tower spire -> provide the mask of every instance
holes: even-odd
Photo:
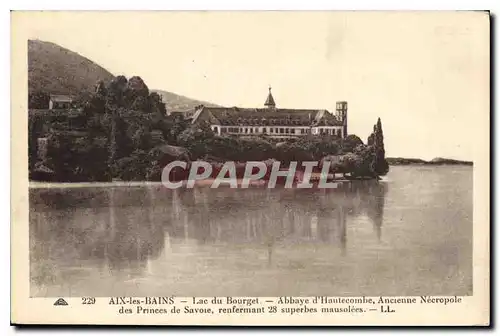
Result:
[[[269,92],[266,100],[264,105],[269,108],[275,108],[276,106],[276,104],[271,92],[271,86],[269,86]]]

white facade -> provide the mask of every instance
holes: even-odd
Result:
[[[55,109],[67,109],[71,107],[72,99],[72,98],[68,96],[58,95],[51,95],[50,97],[49,104],[49,108],[50,110]]]
[[[312,126],[314,127],[306,126],[250,126],[246,125],[232,126],[210,125],[213,132],[219,135],[227,134],[236,135],[260,135],[265,134],[271,137],[280,138],[285,138],[303,136],[308,134],[317,135],[335,135],[343,138],[344,136],[342,126]]]
[[[246,136],[251,135],[266,135],[273,138],[293,138],[309,135],[328,135],[343,138],[347,136],[347,115],[347,102],[339,100],[336,104],[336,113],[332,114],[328,110],[320,109],[278,109],[269,87],[269,92],[263,108],[242,108],[234,107],[230,108],[220,107],[208,107],[201,105],[196,107],[191,116],[191,122],[194,123],[200,120],[211,123],[211,128],[213,132],[219,135],[229,134]]]

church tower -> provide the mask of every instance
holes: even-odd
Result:
[[[342,133],[344,138],[348,135],[347,124],[347,102],[345,101],[339,101],[337,102],[336,103],[336,110],[337,118],[342,121],[343,126],[343,130]]]
[[[264,105],[269,109],[275,109],[276,107],[275,101],[272,95],[271,91],[271,87],[269,87],[269,92],[266,100]]]

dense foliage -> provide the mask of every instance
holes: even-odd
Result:
[[[353,177],[357,177],[376,178],[385,175],[389,170],[389,166],[385,158],[385,149],[384,147],[382,125],[379,117],[376,125],[374,125],[373,132],[368,138],[366,146],[360,138],[354,135],[349,135],[344,140],[342,148],[342,154],[337,156],[327,156],[323,158],[322,163],[330,160],[330,171],[337,172],[345,174],[349,174]]]
[[[33,146],[38,133],[44,133],[40,129],[40,116],[30,116],[30,166],[35,170],[41,166],[47,171],[52,170],[56,181],[108,181],[113,179],[134,180],[146,180],[156,168],[150,164],[156,160],[154,148],[165,143],[165,138],[170,139],[174,136],[167,117],[165,106],[158,94],[151,93],[140,77],[133,77],[128,80],[122,76],[118,76],[106,86],[101,81],[96,87],[96,91],[78,101],[79,108],[68,112],[63,120],[49,120],[49,130],[44,134],[48,141],[47,154],[42,162],[38,162],[33,165],[35,152]],[[55,119],[49,114],[48,119]]]
[[[355,135],[349,135],[344,139],[334,136],[310,136],[279,142],[266,136],[237,137],[228,135],[215,135],[207,124],[193,124],[182,118],[167,115],[165,104],[157,93],[151,92],[142,79],[136,76],[129,79],[119,75],[107,84],[99,81],[94,93],[81,95],[77,101],[77,108],[66,111],[64,115],[30,115],[29,126],[29,155],[30,171],[32,179],[45,179],[48,173],[52,180],[70,182],[78,181],[145,180],[159,180],[163,166],[170,160],[204,160],[216,163],[227,161],[264,161],[272,159],[287,163],[291,161],[319,161],[323,165],[330,160],[330,171],[358,177],[374,178],[387,173],[388,167],[385,154],[381,121],[377,121],[366,145]],[[43,135],[47,138],[47,153],[40,158],[36,151],[37,139]],[[41,93],[29,98],[35,101],[43,101],[47,96]]]

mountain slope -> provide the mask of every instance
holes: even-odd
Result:
[[[99,65],[79,54],[53,43],[37,40],[28,40],[28,82],[29,92],[43,91],[50,94],[64,94],[77,96],[83,92],[93,91],[96,83],[100,80],[107,82],[113,79],[114,75]],[[217,106],[217,105],[185,97],[171,92],[160,90],[150,90],[161,94],[168,111],[183,110],[191,109],[198,105],[203,104],[209,106]]]
[[[102,80],[106,82],[111,80],[114,76],[105,69],[86,58],[76,53],[50,42],[35,40],[30,40],[28,43],[28,82],[29,92],[42,91],[52,94],[66,94],[77,95],[83,91],[89,91],[93,90],[97,81]]]
[[[160,90],[150,90],[156,92],[162,96],[162,100],[166,103],[167,111],[183,111],[191,109],[199,105],[203,105],[213,107],[221,106],[211,103],[197,100],[180,95],[171,92]]]

